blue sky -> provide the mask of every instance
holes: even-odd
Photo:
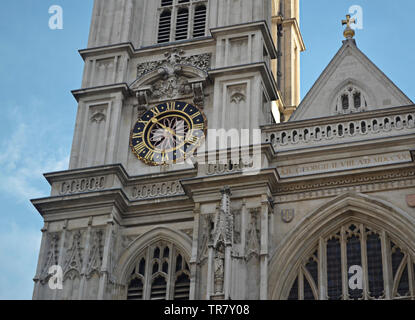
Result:
[[[42,173],[67,169],[73,133],[77,104],[69,91],[80,87],[83,68],[83,62],[76,50],[86,48],[93,0],[40,0],[3,1],[0,16],[0,73],[1,115],[0,120],[0,200],[1,204],[0,223],[0,299],[31,299],[41,234],[42,218],[30,204],[29,199],[47,196],[50,189]],[[411,20],[415,7],[415,0],[388,1],[384,0],[303,0],[301,4],[301,26],[307,49],[302,55],[302,95],[303,97],[340,47],[342,39],[341,21],[351,5],[360,5],[363,10],[363,30],[358,30],[356,38],[359,48],[393,80],[411,99],[415,101],[415,89],[411,77],[414,72],[415,60],[415,44]],[[48,26],[49,17],[48,8],[53,5],[63,6],[64,30],[50,30]]]

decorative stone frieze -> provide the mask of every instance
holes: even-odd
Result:
[[[106,178],[104,175],[99,177],[94,177],[70,180],[62,182],[59,191],[60,195],[74,194],[79,193],[91,191],[96,191],[104,189],[105,185]]]
[[[131,195],[132,199],[137,200],[141,200],[159,197],[164,197],[176,195],[183,195],[184,191],[179,181],[170,181],[168,182],[163,182],[150,184],[138,185],[131,188]]]
[[[248,162],[240,160],[238,164],[234,164],[231,162],[224,164],[217,163],[213,164],[207,164],[206,167],[206,175],[217,175],[221,174],[230,173],[240,172],[244,170],[245,169],[253,168],[254,162],[251,160]]]
[[[176,64],[187,65],[195,67],[206,72],[210,69],[211,58],[211,54],[207,53],[202,54],[198,55],[184,56],[184,50],[177,50],[170,51],[165,54],[166,59],[155,61],[140,63],[137,67],[137,78],[139,78],[146,74],[158,69],[164,66],[165,64],[174,62]]]

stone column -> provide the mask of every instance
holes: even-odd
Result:
[[[194,225],[193,232],[192,251],[192,255],[190,261],[190,270],[191,274],[190,281],[190,300],[195,300],[199,297],[196,296],[196,287],[199,281],[198,277],[199,277],[198,273],[199,273],[197,262],[198,257],[199,239],[200,217],[200,203],[196,203],[194,210]]]
[[[260,300],[268,300],[268,240],[269,236],[268,213],[268,208],[269,204],[268,197],[264,195],[261,202],[261,232],[260,255]]]
[[[89,218],[87,233],[86,237],[85,244],[83,259],[83,264],[81,272],[81,278],[79,292],[79,300],[83,300],[85,296],[85,290],[86,276],[88,263],[90,247],[92,228],[92,217]]]
[[[98,295],[97,300],[105,300],[105,293],[106,287],[108,283],[109,274],[110,270],[109,271],[110,265],[110,257],[112,248],[111,248],[114,226],[114,221],[112,217],[107,221],[107,227],[105,241],[101,271],[102,277],[101,275],[99,286]]]

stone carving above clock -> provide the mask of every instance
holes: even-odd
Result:
[[[138,65],[137,74],[137,79],[131,86],[131,90],[135,93],[138,100],[139,108],[143,109],[149,104],[157,102],[182,98],[193,98],[193,103],[202,108],[204,104],[204,88],[206,84],[207,76],[207,72],[210,67],[211,54],[194,55],[185,57],[184,50],[174,49],[165,53],[166,59],[157,61],[143,63]]]
[[[209,70],[211,61],[211,54],[206,53],[204,54],[188,56],[188,57],[183,56],[185,51],[177,49],[172,50],[165,53],[166,59],[156,61],[141,63],[137,66],[137,79],[148,73],[161,68],[164,68],[169,65],[179,65],[177,64],[193,66],[206,72]]]

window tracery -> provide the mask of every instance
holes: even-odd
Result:
[[[367,110],[368,103],[367,102],[366,95],[359,89],[352,85],[348,85],[339,93],[335,101],[336,105],[336,112],[339,114],[347,114],[351,113],[360,112]]]
[[[136,261],[128,281],[127,300],[189,300],[190,290],[190,272],[189,265],[183,255],[172,243],[161,242],[150,246],[144,250]]]
[[[312,254],[304,259],[297,271],[297,274],[288,296],[288,300],[365,300],[388,299],[415,299],[414,259],[403,246],[399,246],[395,240],[391,239],[385,231],[375,229],[361,223],[349,223],[327,237],[320,239]],[[361,287],[351,285],[352,279],[357,273],[351,272],[357,268],[362,270]]]

